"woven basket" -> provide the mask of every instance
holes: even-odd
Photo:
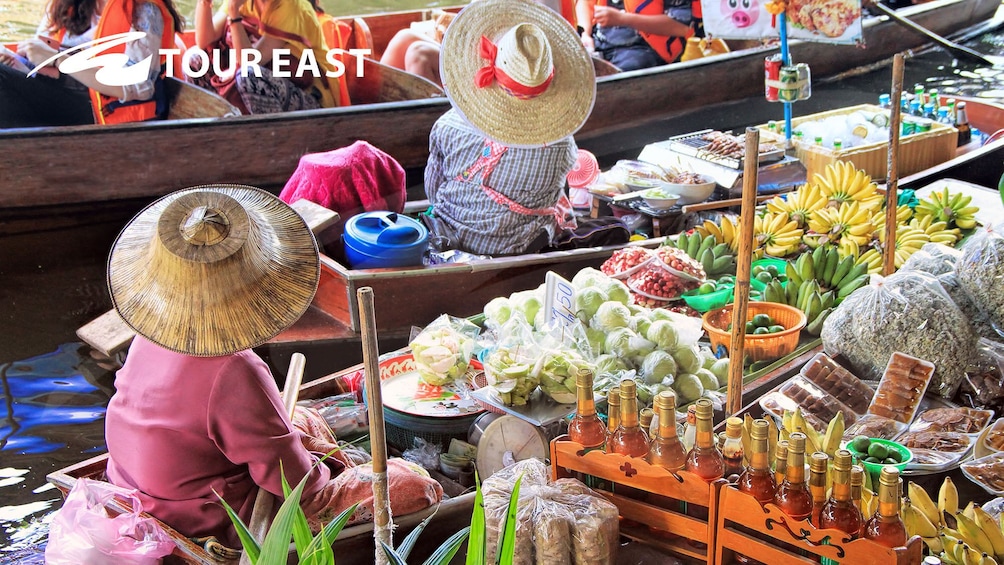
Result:
[[[750,302],[748,306],[746,320],[750,320],[757,314],[767,314],[778,324],[784,327],[783,331],[771,334],[755,335],[746,334],[744,342],[744,356],[753,362],[777,359],[791,353],[797,348],[801,331],[806,324],[806,315],[796,308],[788,305],[770,302]],[[726,352],[731,345],[731,332],[725,330],[732,321],[732,304],[723,307],[707,312],[703,317],[703,327],[709,335],[713,351],[717,352],[721,346]]]

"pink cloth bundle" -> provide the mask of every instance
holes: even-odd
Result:
[[[350,146],[322,153],[310,153],[302,156],[296,170],[287,182],[279,197],[288,204],[304,198],[337,212],[345,219],[365,211],[385,210],[401,213],[406,199],[405,176],[404,169],[394,158],[365,141],[358,141]]]

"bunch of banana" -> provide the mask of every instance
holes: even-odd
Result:
[[[839,448],[845,429],[845,423],[842,411],[838,412],[827,425],[826,431],[822,434],[805,420],[799,407],[792,411],[784,411],[782,419],[782,427],[778,431],[778,440],[787,440],[792,433],[800,432],[806,435],[806,454],[818,451],[826,452],[832,459]]]
[[[899,225],[905,224],[913,218],[913,209],[906,205],[901,205],[897,207],[896,216],[896,223]],[[874,234],[880,234],[884,232],[885,224],[885,207],[876,211],[871,219],[874,226]]]
[[[795,220],[790,220],[787,214],[767,212],[765,215],[754,217],[754,249],[762,249],[769,255],[776,257],[783,257],[795,251],[801,241],[803,231]]]
[[[934,216],[926,215],[921,217],[910,220],[908,225],[912,227],[924,230],[927,234],[931,242],[938,243],[952,247],[962,236],[961,229],[957,228],[948,229],[947,222],[941,221],[934,221]]]
[[[859,249],[871,241],[874,231],[874,226],[872,222],[873,210],[856,201],[842,203],[836,208],[829,207],[816,211],[808,222],[809,230],[803,238],[804,242],[811,247],[816,248],[832,242],[839,249],[842,257],[847,256],[858,257]]]
[[[1004,531],[999,523],[985,511],[971,502],[960,512],[959,508],[958,491],[951,479],[946,477],[939,490],[938,503],[934,502],[925,490],[912,481],[908,485],[908,496],[902,507],[902,516],[909,535],[920,535],[928,546],[932,554],[939,555],[944,563],[959,565],[983,565],[1004,563]]]
[[[804,229],[807,225],[809,219],[814,212],[826,206],[828,199],[823,194],[819,186],[814,184],[806,184],[801,186],[796,190],[784,196],[776,196],[765,204],[767,211],[774,214],[784,214],[790,221],[795,221],[798,227]]]
[[[949,226],[964,229],[971,229],[976,227],[975,213],[980,209],[976,206],[970,205],[972,197],[961,193],[950,194],[947,186],[941,191],[933,191],[928,198],[921,200],[916,207],[916,216],[932,216],[935,221],[944,221]]]
[[[828,201],[828,206],[836,208],[846,203],[857,202],[864,208],[872,210],[881,207],[883,195],[878,192],[876,184],[872,182],[871,177],[855,167],[851,162],[837,161],[828,165],[822,173],[816,174],[812,180],[812,184],[819,186],[824,196]]]
[[[696,231],[689,234],[685,232],[680,234],[676,240],[667,239],[665,245],[674,246],[684,251],[691,257],[701,263],[706,275],[710,278],[716,278],[726,275],[735,275],[736,271],[735,253],[731,249],[727,243],[718,243],[714,234],[709,234],[702,236]]]
[[[856,265],[852,257],[841,257],[836,248],[828,245],[818,247],[810,253],[804,253],[793,263],[789,262],[786,266],[787,285],[783,286],[776,280],[768,284],[764,292],[764,300],[771,302],[778,302],[797,307],[806,314],[807,322],[806,330],[813,335],[819,335],[826,318],[839,303],[848,295],[868,282],[867,266]]]
[[[703,224],[695,228],[695,232],[699,234],[702,238],[712,234],[715,238],[715,243],[725,243],[734,252],[738,251],[739,241],[739,217],[725,216],[720,217],[720,225],[710,220],[705,220]],[[761,248],[760,257],[763,253]]]
[[[878,249],[873,247],[868,249],[859,256],[855,263],[856,266],[864,266],[868,274],[878,274],[882,273],[883,261],[882,253]]]
[[[899,225],[896,230],[895,255],[894,265],[896,269],[900,268],[910,256],[930,241],[930,237],[924,229],[910,225]],[[879,242],[885,245],[885,233],[884,230],[879,234]]]

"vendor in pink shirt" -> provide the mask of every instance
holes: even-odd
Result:
[[[113,245],[108,264],[108,280],[115,309],[137,333],[115,383],[117,389],[107,408],[108,481],[138,491],[145,510],[190,538],[213,536],[230,547],[241,546],[217,493],[248,523],[259,486],[282,498],[281,472],[292,485],[310,473],[300,504],[308,515],[323,522],[360,500],[358,468],[338,450],[329,429],[295,428],[284,410],[276,382],[265,363],[252,350],[294,323],[310,305],[319,278],[319,258],[314,237],[298,214],[276,197],[257,188],[228,185],[181,190],[152,203],[126,226]],[[439,484],[397,462],[388,468],[391,489],[396,477],[412,486],[408,501],[391,495],[392,512],[402,515],[437,502],[443,493]],[[362,506],[355,521],[366,520],[368,514]],[[316,465],[320,455],[333,452],[321,465]]]

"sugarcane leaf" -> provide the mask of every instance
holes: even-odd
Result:
[[[310,476],[309,471],[286,498],[280,507],[262,543],[260,559],[264,559],[263,563],[285,563],[287,558],[289,543],[293,535],[294,526],[303,513],[299,503],[306,484]]]
[[[435,516],[440,506],[437,505],[435,510],[408,534],[405,538],[399,545],[395,552],[405,560],[407,560],[420,535]]]
[[[514,558],[516,525],[520,485],[523,477],[522,473],[514,483],[513,490],[511,494],[506,518],[503,529],[500,535],[500,546],[496,556],[496,565],[512,565]]]
[[[483,495],[480,486],[480,481],[475,471],[476,493],[472,516],[466,561],[466,565],[486,565],[486,532]]]
[[[454,534],[440,545],[430,557],[425,561],[423,565],[445,565],[449,564],[466,539],[467,540],[471,530],[470,525],[459,531]]]
[[[406,561],[390,546],[385,542],[384,543],[381,539],[380,544],[388,559],[388,562],[394,565],[407,565]]]
[[[350,507],[345,509],[330,522],[326,524],[320,533],[313,539],[308,547],[308,553],[316,551],[319,546],[324,546],[331,547],[344,526],[355,512],[358,506],[358,502]]]
[[[244,549],[247,554],[249,559],[252,564],[257,564],[261,551],[260,546],[254,538],[245,524],[238,515],[222,496],[221,496],[213,489],[214,494],[219,498],[233,524]]]

